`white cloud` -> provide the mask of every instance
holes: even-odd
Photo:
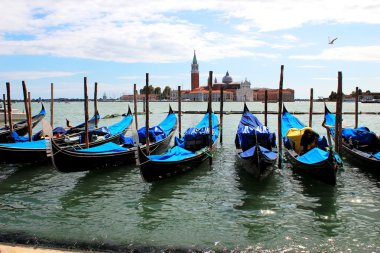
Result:
[[[79,74],[79,73],[72,72],[56,71],[12,71],[10,72],[0,72],[0,78],[8,80],[25,80],[40,79],[47,78],[66,77],[73,76]]]
[[[290,56],[290,59],[313,60],[333,60],[356,61],[380,61],[380,46],[348,46],[346,47],[334,47],[327,49],[323,50],[320,54],[312,55],[296,55]]]
[[[0,20],[0,54],[7,55],[19,54],[32,55],[49,55],[124,62],[176,62],[189,59],[188,52],[196,48],[205,61],[226,58],[226,52],[234,52],[227,57],[279,58],[277,54],[263,53],[256,49],[267,44],[256,37],[251,37],[249,31],[272,31],[290,29],[313,23],[355,23],[380,24],[380,6],[370,0],[362,0],[359,5],[356,0],[335,1],[325,0],[299,1],[254,1],[238,0],[234,1],[200,0],[187,1],[169,0],[156,1],[144,0],[139,1],[107,0],[84,0],[79,3],[72,0],[63,1],[43,0],[26,1],[2,0],[2,8],[6,10]],[[242,33],[230,35],[230,31],[210,32],[212,28],[203,23],[192,24],[181,12],[191,12],[208,11],[227,23],[234,18],[235,28]],[[30,40],[11,40],[14,34],[19,35],[34,35]],[[298,38],[290,34],[284,34],[282,38],[288,42],[295,42]],[[277,46],[289,48],[289,45]]]

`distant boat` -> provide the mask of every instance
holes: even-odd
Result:
[[[362,100],[361,103],[380,103],[380,99],[372,99],[370,100]]]
[[[12,109],[12,120],[18,121],[27,119],[26,118],[26,116],[25,112],[20,112],[20,110],[18,109]],[[2,105],[0,105],[0,122],[3,123],[4,123],[4,109]],[[5,112],[8,113],[8,112],[9,111]]]

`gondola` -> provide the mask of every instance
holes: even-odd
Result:
[[[318,138],[318,145],[312,148],[304,154],[299,154],[299,150],[301,139],[307,129],[311,130],[313,129],[307,127],[294,116],[288,112],[284,105],[283,109],[282,120],[282,135],[284,139],[285,153],[288,160],[291,164],[294,171],[302,174],[306,174],[318,180],[333,186],[336,186],[336,177],[338,168],[342,165],[341,159],[337,153],[332,150],[332,148],[328,147],[326,137]]]
[[[138,148],[138,154],[140,173],[143,179],[147,182],[151,182],[156,181],[176,175],[191,170],[210,157],[211,153],[209,145],[209,113],[206,113],[203,118],[194,128],[190,128],[186,130],[183,138],[175,138],[175,146],[173,147],[163,154],[155,155],[146,155],[140,146]],[[219,123],[217,118],[213,112],[212,115],[212,146],[216,145],[219,134]]]
[[[12,143],[0,143],[0,163],[33,163],[42,162],[47,160],[47,156],[46,151],[48,146],[46,145],[48,144],[45,138],[40,139],[29,141],[20,142]],[[109,127],[104,127],[90,131],[89,132],[90,140],[89,147],[105,144],[103,143],[112,142],[119,143],[119,138],[121,134],[125,133],[132,120],[131,113],[129,109],[129,116],[124,117],[120,122],[116,123]],[[75,140],[71,142],[71,146],[74,145],[78,147],[82,147],[85,145],[82,140],[84,139],[84,132],[80,132]],[[62,142],[66,136],[64,135],[57,138],[57,141]],[[61,146],[68,146],[67,142]]]
[[[343,155],[350,159],[361,167],[375,172],[380,173],[380,141],[375,133],[370,131],[367,127],[359,127],[357,128],[343,128],[342,133],[342,149]],[[322,126],[326,128],[328,132],[328,134],[334,137],[335,121],[335,115],[330,112],[325,104],[325,117]]]
[[[23,136],[27,134],[28,132],[28,125],[27,120],[24,120],[17,123],[13,124],[13,132],[14,132],[19,136]],[[0,143],[9,143],[14,142],[14,140],[10,132],[10,131],[9,127],[3,127],[1,128],[0,129]],[[39,113],[33,116],[31,120],[32,122],[32,128],[33,128],[45,117],[46,113],[46,111],[43,104],[42,103],[42,107]]]
[[[246,104],[244,102],[244,109],[243,114],[239,123],[235,138],[236,154],[237,165],[245,170],[250,174],[257,178],[263,179],[274,171],[274,165],[277,158],[277,153],[271,150],[276,147],[276,141],[275,134],[270,132],[268,128],[261,123],[249,110]]]
[[[86,171],[127,164],[135,164],[136,158],[135,159],[136,149],[132,137],[126,138],[122,137],[123,143],[119,145],[112,142],[106,143],[95,147],[78,149],[79,148],[63,148],[57,145],[55,141],[51,140],[52,157],[53,165],[58,171],[66,173],[71,172]],[[162,152],[168,146],[175,131],[177,123],[177,119],[170,106],[168,115],[161,123],[154,127],[150,128],[150,149],[153,152]],[[137,131],[141,133],[145,131],[145,126]],[[159,139],[158,133],[161,134]],[[143,149],[145,150],[145,144]]]

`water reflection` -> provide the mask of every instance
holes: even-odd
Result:
[[[73,182],[74,186],[59,198],[59,200],[63,209],[69,209],[76,206],[82,205],[86,205],[90,206],[100,198],[107,198],[116,191],[120,190],[121,191],[123,190],[119,182],[126,181],[133,182],[131,178],[134,171],[134,166],[122,166],[120,167],[103,170],[97,170],[85,172],[79,172],[67,174],[62,175],[69,176],[76,176],[76,180]]]
[[[314,213],[314,222],[313,226],[318,226],[322,233],[329,237],[334,237],[339,235],[338,229],[340,226],[342,221],[340,219],[337,214],[338,207],[337,206],[337,187],[333,187],[308,177],[303,177],[305,178],[300,178],[299,183],[301,187],[302,194],[306,197],[304,203],[299,204],[298,208],[308,210],[312,210]]]
[[[173,208],[175,208],[174,204],[186,195],[182,190],[200,181],[200,178],[206,175],[210,168],[207,164],[201,164],[200,166],[189,172],[170,178],[148,184],[138,203],[138,211],[137,213],[141,219],[137,226],[147,231],[152,231],[160,227],[166,220],[172,217],[166,212],[171,212]]]

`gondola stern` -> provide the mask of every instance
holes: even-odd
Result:
[[[174,110],[173,112],[171,105],[169,103],[169,114],[174,114]]]

